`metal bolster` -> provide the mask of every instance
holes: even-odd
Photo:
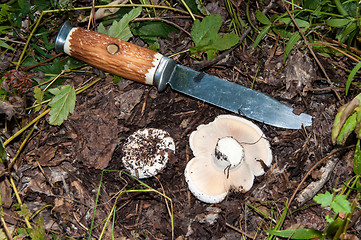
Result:
[[[61,29],[60,29],[55,41],[55,50],[58,52],[64,52],[64,45],[67,37],[69,33],[73,27],[71,25],[67,20],[62,26]]]
[[[165,90],[172,74],[174,70],[176,65],[176,61],[174,60],[163,56],[161,59],[159,64],[155,72],[154,77],[154,84],[158,89],[159,92],[161,92]]]

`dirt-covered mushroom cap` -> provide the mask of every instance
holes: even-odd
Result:
[[[198,126],[197,130],[191,133],[189,141],[194,157],[188,163],[185,170],[185,178],[188,184],[189,189],[199,200],[209,203],[217,203],[222,201],[226,196],[230,189],[243,192],[247,191],[252,187],[254,180],[254,176],[259,176],[265,173],[264,166],[269,167],[272,161],[272,154],[269,143],[260,128],[251,122],[243,118],[230,115],[220,115],[212,122],[206,125],[202,125]]]
[[[134,176],[140,179],[150,177],[155,175],[165,168],[168,161],[169,155],[170,153],[175,151],[175,147],[174,140],[170,137],[169,133],[163,130],[154,128],[146,128],[137,131],[130,135],[126,141],[123,146],[123,156],[122,161],[125,168]]]

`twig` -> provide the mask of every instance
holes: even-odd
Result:
[[[354,145],[350,145],[352,146],[346,146],[348,147],[341,148],[331,151],[331,153],[330,153],[319,161],[313,166],[311,168],[302,179],[300,183],[298,185],[293,194],[289,200],[287,206],[287,208],[288,210],[292,202],[295,197],[296,194],[303,184],[307,178],[312,172],[317,167],[326,160],[335,154],[341,151],[354,147]]]
[[[90,14],[87,28],[88,30],[91,29],[91,24],[94,28],[95,22],[94,16],[95,12],[95,0],[92,0],[92,6]]]
[[[164,197],[165,204],[168,211],[169,217],[170,215],[171,223],[171,235],[172,235],[171,239],[174,240],[174,218],[173,203],[171,198],[168,198],[170,199]],[[161,187],[163,195],[166,196],[164,188],[162,184],[157,176],[154,176],[155,178],[159,183]],[[170,205],[169,207],[168,201],[170,201]]]
[[[50,61],[51,61],[56,58],[62,55],[64,53],[60,53],[55,55],[54,56],[43,61],[36,64],[30,66],[23,69],[21,70],[26,71],[33,68],[44,64]]]
[[[242,230],[233,226],[230,224],[226,222],[226,226],[234,230],[235,231],[236,231],[244,235],[248,238],[253,239],[255,239],[255,237],[251,236]]]
[[[337,157],[327,163],[320,171],[322,174],[319,180],[311,182],[306,188],[302,190],[295,200],[298,204],[300,206],[304,205],[304,204],[315,196],[321,189],[328,180],[330,176],[338,161]]]
[[[316,46],[322,46],[324,45],[333,49],[341,53],[351,59],[358,63],[359,61],[360,63],[360,60],[353,56],[332,45],[331,43],[323,42],[315,42],[310,44],[311,46],[315,45]]]
[[[280,34],[279,32],[276,39],[276,43],[275,43],[271,53],[268,59],[265,64],[264,68],[265,70],[267,69],[270,62],[274,56],[276,52],[278,44]],[[267,71],[264,71],[264,75],[266,72]]]
[[[327,37],[315,31],[314,32],[314,33],[323,39],[324,39],[330,42],[338,45],[346,49],[348,49],[360,55],[361,53],[361,51],[360,50],[350,46],[348,46],[345,44]]]
[[[300,27],[299,26],[294,17],[291,13],[289,9],[285,4],[286,3],[282,2],[288,14],[297,28],[305,43],[307,47],[310,51],[315,60],[322,71],[331,87],[335,87],[334,86],[328,75],[325,70],[323,66],[317,57],[309,43]],[[341,101],[341,99],[337,91],[334,88],[332,89],[339,101]]]
[[[161,21],[171,25],[182,31],[188,35],[190,38],[191,36],[191,34],[187,31],[178,25],[161,17],[153,17],[151,18],[136,18],[132,21]]]
[[[12,235],[8,228],[4,218],[3,216],[0,217],[1,221],[1,222],[3,226],[5,232],[8,239],[13,240]]]
[[[252,28],[250,25],[243,33],[240,37],[240,39],[238,43],[236,45],[229,49],[225,51],[221,54],[214,58],[210,60],[203,61],[198,63],[195,63],[193,68],[198,71],[207,68],[223,59],[231,52],[240,46],[248,34],[251,32]],[[271,0],[269,4],[266,6],[262,12],[262,13],[266,14],[272,7],[275,1],[276,0]]]

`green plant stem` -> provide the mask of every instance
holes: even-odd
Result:
[[[49,113],[50,109],[46,109],[48,110],[44,110],[40,115],[35,118],[25,126],[17,132],[4,142],[4,147],[7,145],[17,137],[23,133],[23,132],[36,123],[36,122]],[[98,78],[92,82],[76,90],[76,94],[79,94],[86,90],[101,80],[102,80],[102,78]]]
[[[70,72],[70,70],[62,70],[61,73],[60,73],[50,81],[50,82],[43,90],[44,93],[59,77],[60,79],[60,76],[67,72]]]
[[[195,16],[193,14],[191,10],[184,0],[181,0],[182,4],[184,5],[191,17],[192,17],[193,21],[195,20]]]
[[[10,163],[8,167],[9,171],[15,163],[15,162],[17,158],[18,157],[25,146],[28,140],[29,140],[33,133],[35,129],[36,125],[38,122],[38,120],[35,124],[34,122],[34,126],[31,130],[27,136],[23,141],[21,145],[16,153],[14,157]]]
[[[15,182],[14,181],[11,175],[9,175],[10,183],[14,191],[14,193],[16,197],[19,204],[20,205],[22,206],[23,205],[20,197],[16,188]],[[24,218],[27,228],[31,229],[32,227],[27,216],[24,216]]]
[[[25,126],[17,132],[4,142],[4,146],[6,146],[7,145],[17,137],[20,135],[31,126],[34,124],[43,117],[47,114],[49,113],[50,109],[47,109],[38,116],[35,118]]]
[[[349,225],[351,218],[353,215],[355,210],[358,205],[358,200],[360,196],[360,194],[359,192],[353,200],[351,204],[351,212],[348,214],[347,214],[344,227],[343,230],[343,235],[345,235]]]
[[[98,82],[104,79],[100,78],[97,78],[97,79],[90,83],[75,90],[75,91],[77,95],[88,89],[94,85]]]
[[[262,59],[261,59],[258,64],[258,66],[254,77],[251,85],[251,89],[255,88],[254,87],[255,82],[257,78],[257,76],[259,72],[261,65]]]
[[[51,208],[54,206],[49,204],[47,205],[46,205],[42,207],[33,214],[32,215],[29,219],[30,220],[32,220],[34,218],[42,211],[46,208]]]
[[[40,16],[31,32],[27,40],[23,50],[16,65],[16,70],[18,70],[18,68],[19,68],[23,58],[26,52],[26,50],[29,44],[31,39],[40,23],[43,16],[45,12],[46,11],[43,11]]]
[[[190,51],[188,50],[190,49],[186,49],[186,50],[181,51],[173,54],[168,57],[171,58],[172,58],[180,54],[182,54]]]

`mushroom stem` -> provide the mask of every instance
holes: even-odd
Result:
[[[245,154],[243,146],[235,139],[232,137],[224,137],[219,139],[215,147],[214,153],[212,155],[213,163],[216,168],[221,171],[227,172],[227,177],[230,171],[234,170],[241,166],[245,159]]]

